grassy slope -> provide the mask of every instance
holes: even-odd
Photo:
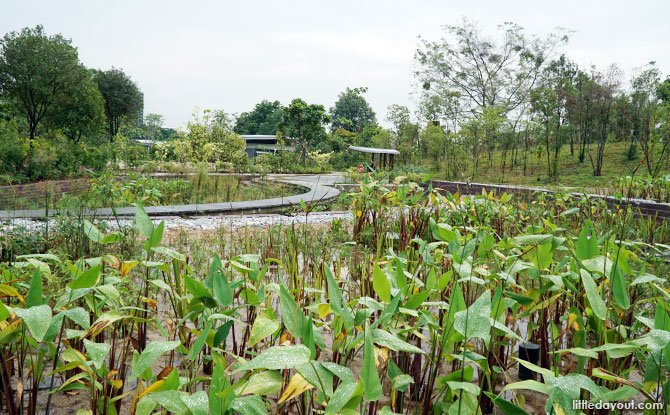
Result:
[[[626,154],[628,147],[628,143],[617,143],[606,144],[602,176],[594,177],[591,163],[587,153],[584,163],[579,162],[576,147],[575,154],[571,156],[569,146],[564,146],[561,150],[559,158],[559,175],[558,180],[554,182],[547,179],[547,166],[546,153],[542,152],[538,155],[537,150],[528,152],[526,175],[523,169],[523,153],[520,152],[517,160],[519,164],[510,169],[510,156],[508,152],[504,173],[501,168],[502,151],[495,151],[492,158],[492,164],[490,168],[487,155],[483,154],[480,161],[477,176],[469,180],[474,182],[503,183],[553,188],[558,187],[574,187],[591,189],[598,188],[606,188],[620,177],[632,175],[635,168],[642,162],[636,173],[636,177],[646,177],[648,173],[646,165],[642,160],[643,155],[639,148],[636,160],[628,160]],[[472,171],[471,160],[467,160],[467,168],[460,169],[464,174],[463,179],[466,180]],[[445,178],[443,169],[433,177],[437,178]],[[669,172],[667,160],[664,164],[663,174]],[[592,146],[592,154],[595,158],[595,146]]]

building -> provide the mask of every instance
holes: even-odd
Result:
[[[249,158],[253,158],[259,155],[271,153],[273,154],[280,150],[276,135],[240,135],[246,142],[245,150]],[[293,150],[289,147],[281,147],[282,150]]]

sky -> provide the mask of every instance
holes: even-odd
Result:
[[[656,61],[664,76],[670,75],[670,1],[664,0],[499,1],[365,1],[329,1],[228,1],[58,0],[0,0],[0,34],[42,24],[48,34],[61,33],[78,48],[80,60],[88,67],[101,69],[122,68],[145,94],[145,113],[162,114],[166,127],[183,127],[197,109],[219,109],[236,114],[250,110],[263,99],[278,100],[285,104],[298,97],[330,108],[345,87],[368,87],[366,97],[383,123],[388,105],[399,104],[415,108],[414,52],[420,44],[419,37],[437,41],[442,35],[442,26],[459,24],[464,17],[477,22],[483,31],[494,35],[499,24],[510,20],[522,26],[528,34],[546,35],[558,26],[573,30],[570,41],[561,51],[585,68],[595,65],[602,69],[617,62],[628,77],[647,62]]]

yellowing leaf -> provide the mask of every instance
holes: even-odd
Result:
[[[318,305],[318,310],[319,316],[320,318],[324,318],[329,315],[332,311],[331,305],[326,303],[324,303]]]
[[[139,261],[126,261],[121,264],[121,276],[124,277],[136,266],[139,264]]]
[[[280,404],[296,397],[308,390],[309,390],[315,387],[306,380],[305,380],[303,376],[298,373],[296,373],[291,379],[287,387],[278,402]]]
[[[25,304],[25,301],[15,288],[5,284],[0,284],[0,293],[3,294],[1,297],[8,296],[13,297],[17,297],[21,302]]]
[[[118,390],[119,389],[122,387],[123,383],[123,381],[119,379],[113,379],[109,380],[109,382],[114,388]],[[162,382],[164,381],[159,381]]]
[[[138,397],[140,398],[148,393],[150,393],[158,390],[165,382],[165,380],[160,380],[156,382],[155,382],[150,386],[140,393]],[[122,380],[116,380],[116,382],[121,382],[122,385]],[[114,381],[110,380],[110,382],[114,385]],[[115,386],[118,389],[121,385],[117,387]]]

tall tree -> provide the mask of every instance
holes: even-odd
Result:
[[[98,71],[95,76],[98,88],[104,99],[105,114],[107,119],[109,137],[110,143],[118,133],[122,123],[128,120],[133,121],[140,111],[142,104],[142,96],[136,84],[121,70],[115,68],[105,71]]]
[[[376,124],[376,115],[363,95],[367,91],[367,87],[354,88],[352,89],[347,87],[345,91],[339,94],[334,106],[330,108],[331,128],[334,131],[338,129],[344,129],[351,132],[361,133],[366,126],[372,124]]]
[[[52,112],[51,118],[55,127],[60,129],[72,142],[79,142],[83,136],[91,137],[101,132],[105,122],[104,102],[95,82],[93,81],[91,73],[81,65],[73,75],[74,81],[57,96]]]
[[[25,28],[20,32],[13,32],[6,34],[0,42],[0,93],[9,98],[20,107],[26,118],[31,140],[35,138],[38,126],[53,104],[55,99],[73,80],[73,75],[77,73],[80,65],[78,58],[77,50],[71,45],[71,41],[59,34],[48,37],[42,26],[38,25],[34,28]]]
[[[326,136],[324,125],[330,121],[330,118],[322,105],[312,104],[307,104],[303,99],[295,98],[288,107],[284,108],[282,119],[278,127],[285,139],[295,146],[297,151],[299,151],[304,166],[306,162],[306,154],[308,149]]]
[[[263,100],[255,106],[251,112],[244,112],[237,118],[234,130],[237,133],[243,135],[272,135],[276,134],[277,126],[281,121],[282,117],[282,107],[280,101],[271,101]]]
[[[162,115],[153,113],[150,113],[145,116],[143,125],[145,132],[145,136],[149,139],[153,140],[157,140],[161,136],[164,119]]]
[[[652,138],[652,133],[658,121],[659,109],[659,98],[657,92],[661,79],[661,75],[660,71],[656,66],[655,62],[651,62],[636,76],[632,79],[632,88],[630,96],[631,104],[631,114],[632,128],[634,139],[641,147],[645,154],[645,160],[649,173],[652,174],[654,169],[654,155],[652,150],[655,146],[655,142]]]
[[[590,98],[592,105],[593,113],[593,132],[597,141],[595,160],[590,151],[588,153],[592,166],[594,176],[600,176],[602,173],[605,146],[609,135],[610,123],[614,108],[620,88],[622,73],[620,69],[615,65],[611,65],[605,73],[601,73],[593,70],[591,75]]]
[[[446,36],[439,42],[423,41],[423,46],[417,50],[415,58],[419,66],[416,76],[428,95],[436,95],[451,111],[450,118],[467,118],[483,114],[486,108],[497,107],[501,116],[505,116],[526,102],[533,87],[544,65],[556,46],[567,41],[567,36],[560,32],[550,34],[547,38],[531,37],[525,34],[520,26],[513,23],[505,23],[499,27],[501,34],[501,40],[497,41],[484,35],[476,24],[465,19],[460,26],[445,26]]]
[[[532,108],[539,121],[544,127],[544,137],[547,165],[547,175],[555,180],[558,176],[558,158],[561,147],[569,136],[570,130],[567,125],[568,102],[573,89],[573,84],[578,72],[577,67],[563,56],[551,63],[544,69],[537,86],[531,93],[531,100]],[[552,150],[553,152],[553,163],[552,160]]]

